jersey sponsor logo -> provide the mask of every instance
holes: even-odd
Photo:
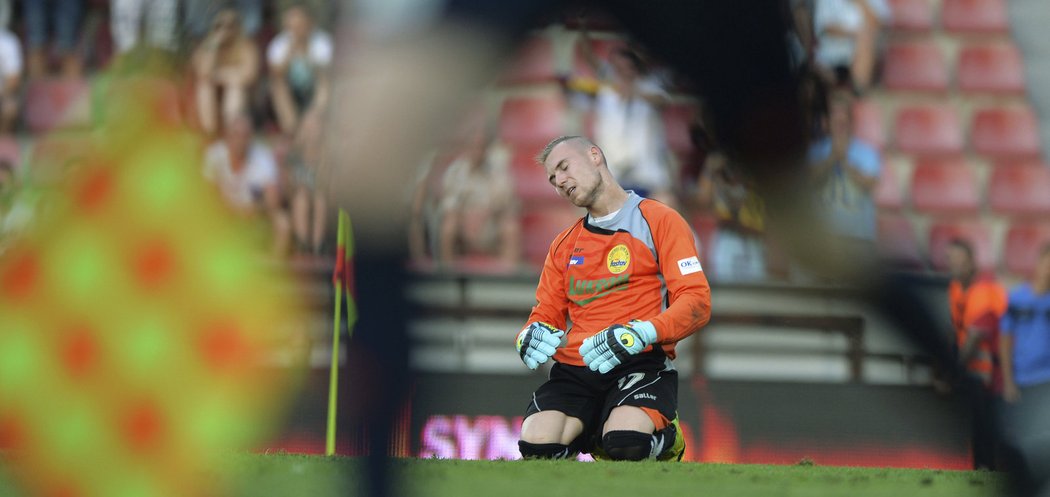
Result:
[[[644,393],[635,394],[633,397],[634,400],[647,399],[655,401],[658,398],[654,395],[649,393],[646,393],[642,392]]]
[[[631,261],[630,253],[628,247],[624,244],[619,244],[611,249],[607,256],[607,269],[613,274],[620,274],[627,270]]]
[[[571,256],[569,262],[569,266],[580,265],[584,264],[584,256]]]
[[[577,280],[570,276],[568,287],[568,294],[573,302],[580,306],[583,306],[597,299],[618,291],[626,290],[628,287],[629,275],[625,274],[616,277],[593,280]],[[577,299],[571,298],[575,296],[589,296],[585,298]]]
[[[702,267],[696,255],[688,258],[682,259],[677,262],[680,272],[683,276],[686,275],[702,271]]]

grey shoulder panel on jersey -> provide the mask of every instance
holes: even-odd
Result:
[[[640,205],[644,198],[630,191],[626,202],[614,218],[602,223],[596,223],[589,220],[594,226],[611,231],[625,231],[646,245],[650,250],[654,259],[659,263],[651,229],[648,222],[641,212]]]

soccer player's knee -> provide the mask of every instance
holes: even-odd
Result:
[[[521,440],[518,443],[520,453],[524,459],[566,459],[576,455],[570,452],[570,447],[564,444],[556,443],[532,443]]]
[[[652,457],[652,444],[653,438],[651,434],[628,430],[617,430],[606,433],[602,440],[602,447],[610,459],[619,460],[639,461]]]

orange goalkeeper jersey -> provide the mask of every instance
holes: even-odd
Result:
[[[699,259],[692,231],[684,219],[673,209],[630,192],[627,201],[613,218],[597,222],[586,216],[558,235],[551,244],[540,278],[536,294],[537,303],[533,308],[527,322],[542,321],[567,330],[567,345],[559,349],[554,358],[558,362],[580,366],[585,365],[578,350],[585,339],[613,324],[625,324],[634,319],[651,321],[657,331],[657,343],[673,360],[676,342],[690,335],[707,323],[710,317],[710,288]]]

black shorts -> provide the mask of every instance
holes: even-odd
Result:
[[[661,349],[634,357],[604,375],[583,366],[574,366],[557,363],[552,367],[548,381],[536,390],[528,405],[525,418],[539,411],[554,410],[579,419],[583,422],[583,432],[572,444],[575,450],[590,453],[602,436],[602,428],[612,409],[621,405],[654,409],[670,420],[676,418],[678,378],[677,371],[669,368],[669,362]]]

